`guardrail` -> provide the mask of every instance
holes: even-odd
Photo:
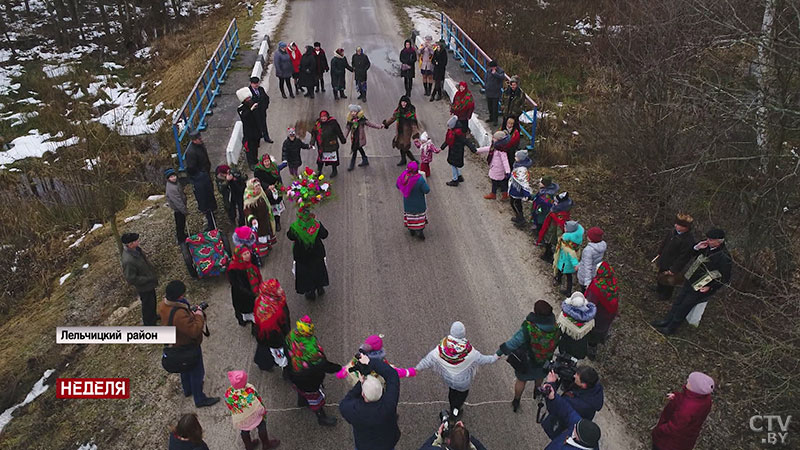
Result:
[[[184,171],[184,163],[185,147],[182,143],[189,133],[196,130],[201,131],[207,128],[206,117],[213,114],[214,100],[220,92],[221,85],[225,83],[226,75],[237,53],[240,44],[238,27],[235,17],[230,23],[223,37],[206,65],[184,104],[176,113],[173,119],[173,132],[178,158],[179,169]]]
[[[467,74],[472,74],[472,83],[481,85],[481,92],[484,92],[485,81],[489,63],[493,60],[446,14],[442,12],[440,17],[441,29],[441,37],[447,44],[449,51],[453,53],[453,57],[456,61],[460,61],[460,65]],[[517,120],[521,122],[520,127],[521,132],[530,140],[528,150],[534,149],[538,114],[538,104],[525,93],[525,99],[528,107]],[[530,123],[530,130],[523,126],[522,122]],[[506,73],[506,81],[510,81],[510,77]]]

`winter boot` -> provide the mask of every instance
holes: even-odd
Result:
[[[316,411],[317,418],[318,420],[318,424],[322,426],[335,426],[337,422],[337,419],[326,415],[324,409],[319,409],[321,410]]]
[[[312,301],[316,299],[316,293],[313,291],[309,291],[304,294],[305,298]]]
[[[413,155],[410,150],[407,150],[406,152],[408,156],[409,159],[414,162],[418,162],[417,161]]]
[[[337,166],[333,166],[333,168],[330,176],[331,178],[335,178],[338,174]]]
[[[349,98],[345,95],[344,90],[340,90],[339,93],[340,91],[340,96],[342,99],[346,99]]]
[[[267,450],[276,448],[280,445],[281,441],[276,439],[274,440],[270,440],[265,426],[263,432],[259,428],[259,436],[262,446],[262,450]]]
[[[302,407],[309,406],[308,402],[306,398],[302,396],[298,393],[297,400],[297,405],[298,407]]]
[[[425,238],[424,231],[425,230],[419,230],[417,233],[417,237],[422,240],[424,241],[426,237]]]
[[[515,413],[519,410],[520,404],[520,398],[514,398],[512,401],[512,408]]]
[[[495,200],[497,198],[495,193],[490,193],[486,195],[485,194],[484,199],[492,200]]]
[[[365,91],[362,95],[362,101],[365,102],[367,101],[367,94]]]
[[[501,199],[504,200],[508,200],[509,198],[509,194],[507,192],[503,192],[502,195]]]
[[[547,243],[545,250],[545,252],[539,258],[548,263],[552,263],[554,255],[553,254],[553,250],[551,245]]]
[[[335,100],[339,100],[339,91],[335,89],[333,90],[334,98]]]
[[[407,165],[406,153],[402,151],[401,155],[401,159],[397,166],[403,166]]]
[[[276,232],[280,232],[281,231],[280,216],[281,215],[275,215],[274,218],[276,226]]]
[[[358,165],[359,167],[368,166],[369,164],[368,158],[366,155],[362,155],[362,162],[359,164]]]
[[[351,160],[347,170],[350,171],[352,171],[353,170],[355,166],[356,154],[354,153],[351,158]]]
[[[318,288],[317,289],[317,295],[321,297],[322,296],[324,296],[326,291],[325,291],[324,287],[320,287]]]
[[[326,92],[325,87],[324,79],[320,79],[321,92]]]
[[[259,443],[259,439],[253,440],[252,440],[249,431],[241,434],[240,435],[245,445],[245,449],[248,450],[255,450]]]

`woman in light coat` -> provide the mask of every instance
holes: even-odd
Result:
[[[505,200],[509,198],[508,192],[508,181],[511,171],[506,153],[501,150],[503,142],[507,142],[511,137],[503,131],[499,131],[494,133],[491,146],[477,149],[477,153],[484,153],[488,154],[487,159],[489,166],[489,171],[488,175],[491,181],[491,192],[483,197],[492,200],[497,198],[496,194],[499,189],[502,194],[502,199]]]
[[[580,262],[577,271],[577,279],[581,292],[585,291],[592,281],[594,277],[598,266],[603,260],[607,245],[603,238],[604,231],[598,227],[593,227],[588,230],[586,234],[589,242],[582,252]]]

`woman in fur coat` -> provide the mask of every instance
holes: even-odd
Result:
[[[345,140],[352,132],[351,141],[351,158],[349,166],[347,170],[352,171],[355,166],[355,161],[358,153],[360,153],[362,160],[358,167],[368,166],[369,162],[363,147],[367,144],[366,133],[366,128],[383,129],[382,125],[371,123],[365,116],[361,106],[352,103],[349,107],[349,112],[346,118],[346,125]]]
[[[270,204],[267,195],[263,189],[260,182],[257,178],[251,178],[247,183],[244,196],[244,209],[247,225],[251,227],[255,232],[257,237],[255,245],[257,253],[262,257],[266,256],[271,248],[277,241],[275,233],[275,223]]]

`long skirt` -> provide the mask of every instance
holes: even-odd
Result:
[[[322,409],[325,405],[325,395],[321,388],[316,391],[312,392],[306,392],[302,391],[293,385],[294,390],[303,398],[308,402],[309,408],[313,411],[317,411]]]
[[[423,230],[428,222],[426,212],[424,212],[415,214],[404,212],[404,225],[410,230],[418,231]]]
[[[293,272],[295,276],[295,289],[298,294],[303,294],[308,293],[329,285],[329,278],[327,270],[326,262],[324,258],[321,258],[310,261],[302,262],[294,261]]]

